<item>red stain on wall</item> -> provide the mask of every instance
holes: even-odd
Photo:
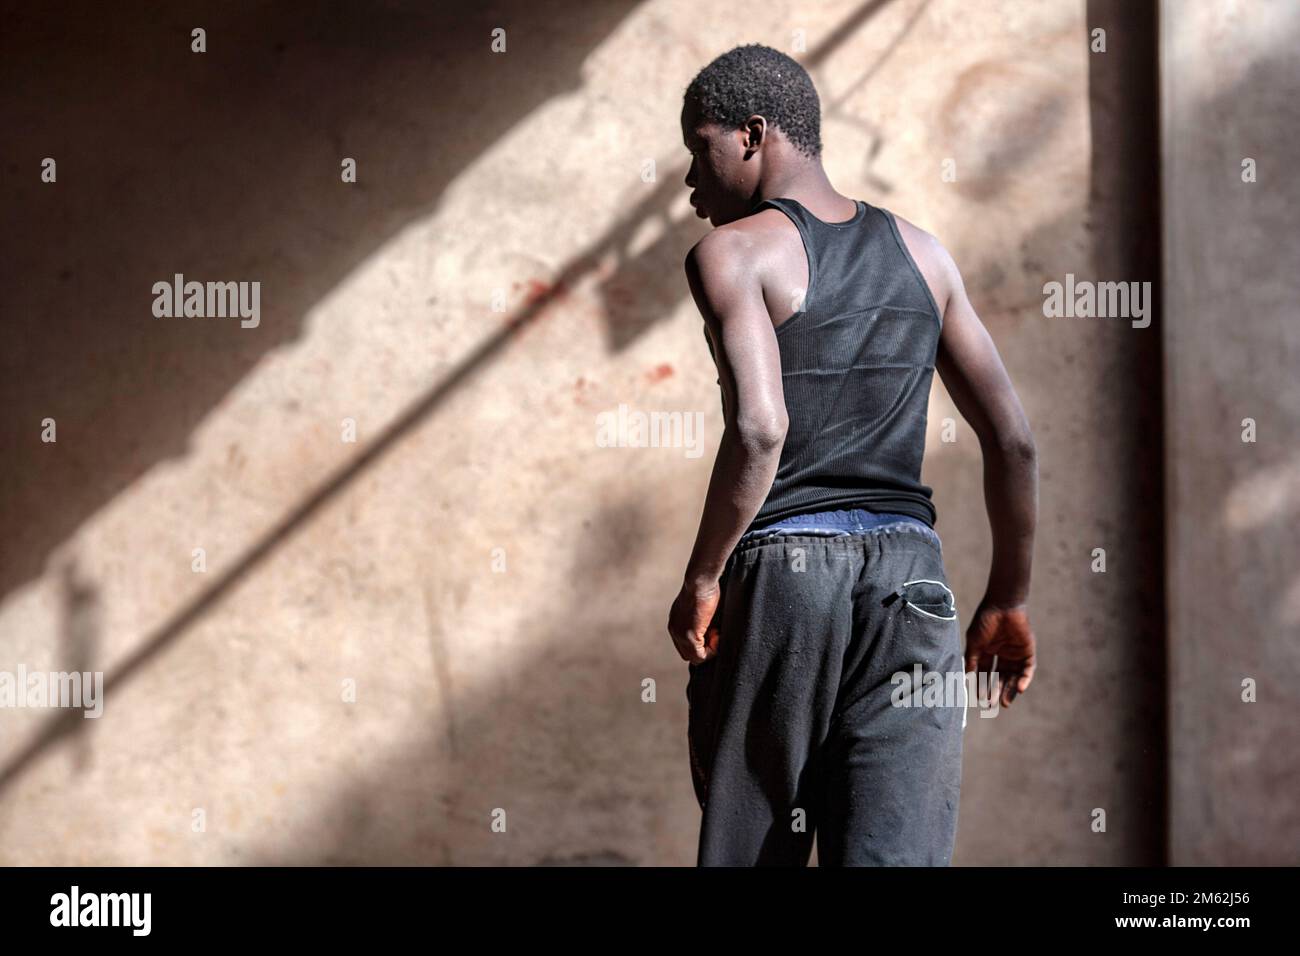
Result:
[[[524,302],[525,307],[530,307],[540,303],[545,304],[547,300],[558,293],[559,286],[552,286],[545,282],[537,279],[531,279],[527,281]]]
[[[509,314],[506,321],[509,326],[517,326],[533,322],[541,317],[542,312],[555,302],[566,298],[569,290],[562,281],[551,283],[538,279],[529,279],[522,283],[518,281],[512,283],[512,290],[524,289],[523,302]]]
[[[646,378],[649,383],[654,384],[665,380],[674,374],[674,369],[669,363],[661,363],[657,367],[646,374]]]
[[[578,378],[574,384],[573,395],[574,404],[585,407],[590,407],[591,401],[593,394],[594,384],[587,381],[584,376]]]

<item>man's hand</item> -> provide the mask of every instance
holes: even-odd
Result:
[[[990,604],[986,598],[980,605],[968,630],[965,657],[966,672],[976,671],[978,685],[978,674],[988,674],[986,681],[992,681],[993,659],[996,654],[998,680],[1001,690],[1000,706],[1006,707],[1030,685],[1035,667],[1035,641],[1028,618],[1027,606],[1001,607]]]
[[[696,663],[709,659],[716,654],[719,632],[713,621],[719,603],[721,591],[718,581],[697,583],[685,582],[672,606],[668,622],[668,630],[681,657],[687,662]]]

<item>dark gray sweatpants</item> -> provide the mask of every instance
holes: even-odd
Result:
[[[697,865],[807,865],[815,837],[819,865],[949,865],[956,833],[966,698],[961,632],[938,544],[920,531],[897,528],[829,538],[789,533],[742,543],[730,557],[721,582],[718,653],[707,661],[688,665],[688,736],[693,784],[703,813]]]

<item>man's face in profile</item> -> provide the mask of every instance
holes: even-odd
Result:
[[[708,219],[715,228],[743,217],[748,214],[757,164],[746,162],[745,129],[728,130],[718,124],[703,119],[695,102],[688,100],[684,103],[681,120],[684,143],[691,155],[691,164],[684,182],[692,190],[691,203],[699,217]]]

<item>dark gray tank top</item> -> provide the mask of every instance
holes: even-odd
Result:
[[[942,319],[928,286],[903,242],[892,213],[859,200],[856,217],[843,223],[825,223],[792,198],[760,201],[754,212],[769,206],[782,210],[799,229],[809,261],[809,285],[801,310],[776,328],[789,426],[772,489],[748,531],[800,513],[853,508],[910,515],[933,527],[936,516],[929,487],[921,483],[928,401]]]

